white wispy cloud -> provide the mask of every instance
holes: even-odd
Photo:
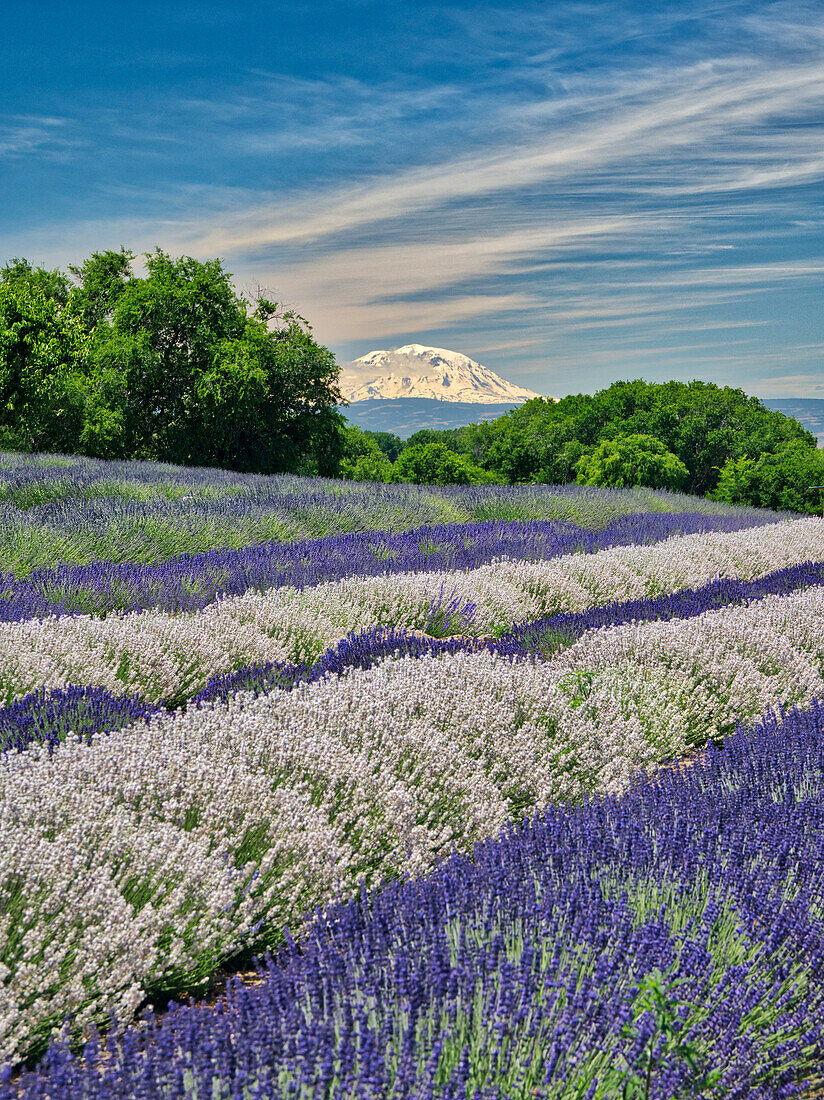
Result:
[[[808,180],[815,172],[824,173],[821,155],[809,156],[810,136],[802,131],[782,135],[785,160],[780,169],[763,167],[762,135],[751,135],[750,129],[787,114],[804,117],[824,105],[824,61],[753,71],[752,63],[744,59],[721,66],[704,64],[674,74],[670,72],[640,98],[633,77],[607,103],[592,101],[593,120],[550,129],[516,145],[470,153],[436,166],[416,166],[388,177],[352,184],[290,203],[269,203],[227,215],[219,227],[192,227],[191,243],[208,252],[231,253],[329,238],[386,220],[406,219],[453,203],[503,192],[519,194],[532,185],[572,180],[585,193],[599,184],[620,189],[623,173],[642,170],[648,184],[675,183],[681,193],[704,194],[712,190],[746,190]],[[598,171],[610,173],[607,180],[592,177]]]
[[[323,79],[251,70],[242,87],[218,96],[189,96],[180,100],[176,109],[192,117],[196,124],[214,133],[224,151],[252,155],[283,154],[297,149],[326,150],[343,146],[365,147],[375,145],[376,134],[406,122],[415,115],[433,116],[438,112],[451,114],[462,94],[461,89],[446,82],[430,86],[410,86],[400,81],[377,88],[348,75],[331,75]]]
[[[434,78],[376,83],[341,75],[309,79],[255,70],[231,93],[183,97],[177,105],[186,124],[198,123],[204,145],[264,164],[304,155],[320,168],[301,185],[290,176],[289,186],[141,184],[107,192],[131,212],[27,235],[55,263],[123,241],[138,250],[160,243],[173,252],[223,257],[240,282],[260,282],[311,319],[320,338],[334,346],[404,342],[408,337],[471,339],[466,351],[504,355],[524,373],[545,369],[548,355],[562,372],[599,368],[610,356],[624,364],[636,346],[639,359],[662,355],[669,332],[672,355],[701,365],[703,344],[680,342],[675,333],[718,332],[719,364],[740,370],[746,358],[720,354],[732,343],[723,330],[770,324],[751,305],[765,295],[814,286],[824,271],[824,252],[813,241],[822,224],[816,201],[824,176],[824,41],[817,4],[699,1],[642,12],[617,4],[614,18],[596,23],[587,4],[530,7],[518,36],[506,28],[508,10],[489,8],[483,25],[449,9],[443,18],[464,26],[449,44],[475,58],[480,76],[470,95],[442,61]],[[635,62],[608,53],[611,43],[649,40],[655,46]],[[158,135],[150,156],[181,136],[159,114],[143,135]],[[42,120],[13,139],[20,150],[50,128]],[[342,177],[331,183],[330,152],[349,150]],[[594,48],[606,51],[597,65],[564,62]],[[122,140],[143,127],[140,114],[123,121]],[[492,57],[507,58],[505,76],[496,77]],[[154,214],[132,212],[139,195]]]
[[[816,373],[800,373],[785,375],[777,375],[758,379],[757,386],[758,396],[769,397],[824,397],[824,376],[820,371]],[[818,353],[824,363],[824,347]]]
[[[266,202],[224,212],[217,223],[178,225],[179,244],[199,254],[221,254],[261,270],[314,315],[327,340],[375,339],[414,328],[413,319],[428,317],[427,331],[467,317],[474,296],[479,318],[487,313],[493,297],[502,309],[533,309],[546,295],[530,292],[465,295],[462,283],[534,272],[550,260],[558,261],[586,251],[630,255],[634,248],[655,254],[656,237],[672,254],[703,251],[693,241],[704,220],[713,218],[713,239],[706,233],[706,250],[735,252],[735,243],[717,239],[724,219],[741,220],[748,212],[741,195],[794,186],[824,177],[817,113],[824,104],[824,62],[771,65],[748,57],[696,64],[679,71],[659,69],[614,80],[610,97],[586,100],[577,88],[570,94],[571,123],[563,119],[563,97],[549,106],[547,127],[535,133],[535,118],[515,143],[474,151],[433,166],[416,165],[385,177],[363,180],[287,202]],[[819,274],[820,263],[700,268],[637,282],[636,289],[751,287]],[[554,309],[556,320],[579,321],[590,308],[589,324],[614,324],[685,304],[638,303],[612,291],[606,303],[584,302],[580,309]],[[467,209],[476,217],[475,232],[457,236],[452,228]],[[611,196],[612,216],[592,215],[592,196]],[[712,207],[674,205],[678,197],[714,198]],[[715,293],[711,300],[693,295],[686,305],[693,308],[729,300]],[[386,242],[370,247],[357,242],[369,233]],[[431,293],[429,302],[403,299]],[[556,213],[551,202],[554,193],[562,197]],[[505,232],[490,231],[491,226],[513,226]],[[452,288],[452,303],[440,300]]]
[[[0,158],[15,159],[36,154],[43,155],[64,152],[76,143],[78,139],[69,136],[67,119],[49,116],[7,115],[0,123]]]

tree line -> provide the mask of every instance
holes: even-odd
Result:
[[[570,395],[557,402],[537,397],[499,418],[454,429],[420,431],[404,442],[392,435],[348,427],[340,475],[357,479],[477,483],[486,482],[645,486],[702,495],[722,501],[812,513],[820,509],[819,497],[809,487],[824,484],[824,455],[813,436],[795,420],[769,408],[740,390],[699,381],[655,384],[638,380],[617,382],[592,395]]]
[[[69,452],[101,458],[132,458],[263,473],[285,472],[366,480],[444,484],[539,483],[662,487],[731,502],[804,512],[817,511],[818,500],[808,487],[824,484],[824,457],[813,436],[795,421],[739,390],[703,382],[650,384],[641,380],[618,382],[594,394],[569,395],[558,402],[537,398],[494,420],[449,430],[418,432],[405,442],[390,433],[362,431],[344,420],[338,366],[331,351],[314,341],[310,324],[295,311],[284,311],[263,293],[241,296],[220,261],[173,257],[158,248],[145,256],[145,274],[134,274],[135,255],[123,248],[93,253],[80,266],[50,270],[16,258],[0,269],[0,450]]]

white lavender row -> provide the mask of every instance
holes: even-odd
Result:
[[[352,894],[361,883],[419,874],[454,847],[462,850],[541,806],[596,792],[621,792],[635,772],[701,743],[736,720],[795,703],[805,707],[824,691],[823,591],[814,589],[673,623],[652,623],[592,631],[553,662],[512,661],[487,653],[400,660],[317,683],[167,715],[85,741],[68,741],[51,755],[46,747],[6,756],[0,768],[0,971],[0,1051],[7,1060],[21,1057],[71,1014],[77,1029],[114,1011],[124,1018],[147,996],[194,987],[213,973],[220,961],[244,948],[275,944],[285,923],[297,929],[313,906]]]
[[[824,955],[820,907],[824,878],[819,842],[824,828],[820,781],[824,760],[824,704],[741,730],[684,771],[659,774],[620,799],[596,800],[572,812],[553,807],[522,827],[439,864],[432,874],[356,898],[322,913],[306,937],[260,969],[260,983],[231,982],[216,1004],[198,1003],[149,1016],[118,1038],[90,1041],[79,1057],[66,1046],[53,1048],[35,1072],[0,1084],[1,1100],[114,1099],[167,1100],[185,1094],[191,1100],[310,1097],[314,1100],[505,1100],[627,1097],[768,1100],[809,1094],[824,1057]],[[671,1019],[678,1018],[674,1038],[652,1046]]]
[[[699,586],[719,576],[753,579],[790,565],[824,558],[824,527],[818,519],[801,519],[733,533],[712,532],[674,538],[649,546],[616,547],[590,555],[572,554],[544,562],[498,561],[470,571],[402,574],[378,577],[351,577],[301,590],[286,588],[222,599],[191,615],[152,611],[136,614],[115,613],[102,620],[91,616],[62,617],[0,625],[0,698],[7,704],[43,687],[53,689],[73,684],[101,687],[114,694],[132,693],[173,707],[202,689],[211,677],[250,665],[274,661],[310,664],[339,639],[377,626],[402,627],[438,636],[464,633],[501,635],[518,622],[628,599],[647,597]]]
[[[365,669],[391,657],[453,654],[457,652],[485,650],[511,659],[548,659],[588,631],[618,624],[690,618],[731,605],[737,605],[824,585],[824,562],[790,566],[754,580],[719,579],[697,589],[688,589],[647,599],[615,602],[581,611],[544,617],[521,624],[500,638],[479,640],[470,636],[437,638],[403,629],[380,627],[338,641],[323,653],[317,663],[305,665],[270,661],[212,677],[204,689],[185,702],[187,706],[226,700],[240,691],[264,692],[276,687],[289,689],[297,683],[312,682],[356,668]],[[157,712],[161,707],[129,694],[114,695],[101,688],[72,686],[48,691],[41,688],[7,707],[0,707],[0,751],[25,751],[34,743],[46,743],[56,748],[71,731],[82,736],[115,729]]]

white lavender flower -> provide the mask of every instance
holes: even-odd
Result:
[[[104,687],[114,693],[140,693],[150,700],[181,700],[199,690],[212,675],[266,661],[311,661],[346,634],[382,625],[431,630],[434,618],[439,633],[491,633],[503,631],[516,622],[546,614],[699,586],[719,576],[753,579],[787,565],[824,558],[824,529],[818,519],[801,519],[733,533],[713,533],[673,538],[655,545],[613,548],[590,555],[575,554],[543,562],[498,561],[471,571],[349,578],[301,590],[283,588],[221,599],[195,614],[177,615],[156,611],[112,614],[103,619],[88,616],[53,618],[0,625],[0,692],[8,702],[42,686],[57,688],[72,683]]]

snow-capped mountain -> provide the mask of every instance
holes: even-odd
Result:
[[[404,398],[421,398],[477,404],[519,404],[541,395],[507,381],[494,372],[459,352],[416,344],[409,344],[393,350],[376,350],[353,361],[341,375],[341,389],[349,402]]]

